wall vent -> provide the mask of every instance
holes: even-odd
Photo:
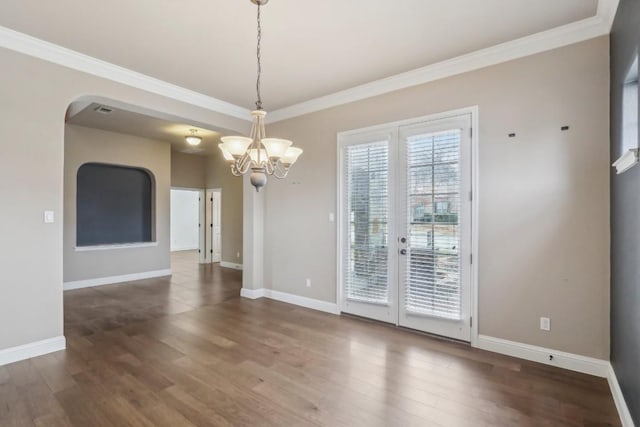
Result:
[[[94,111],[101,114],[109,114],[113,112],[113,109],[110,108],[105,106],[96,106],[98,107],[94,108]]]

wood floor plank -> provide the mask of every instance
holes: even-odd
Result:
[[[240,298],[241,272],[214,265],[198,265],[196,252],[172,253],[174,276],[65,292],[64,305],[67,350],[0,367],[0,426],[73,426],[77,427],[143,426],[189,427],[218,426],[341,426],[356,427],[389,426],[574,426],[621,426],[606,380],[484,351],[461,344],[349,316],[336,316],[267,299],[251,300]]]

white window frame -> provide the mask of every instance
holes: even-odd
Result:
[[[634,61],[628,70],[622,87],[622,117],[620,141],[621,143],[620,157],[611,165],[616,168],[617,174],[621,174],[637,164],[639,160],[640,143],[638,133],[638,98],[639,94],[638,75],[638,54],[636,53],[634,57]],[[628,128],[629,124],[635,125],[634,135],[632,136],[633,140],[633,146],[629,146],[628,141]],[[629,123],[629,116],[628,105],[631,101],[634,105],[633,117]]]

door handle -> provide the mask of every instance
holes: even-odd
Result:
[[[401,255],[405,255],[407,254],[407,250],[405,249],[401,249],[400,252]]]

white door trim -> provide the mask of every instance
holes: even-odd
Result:
[[[341,151],[345,137],[366,133],[383,132],[392,127],[398,127],[463,115],[470,114],[472,126],[471,144],[472,180],[471,186],[472,190],[472,209],[471,242],[473,262],[471,268],[471,276],[470,291],[471,295],[470,310],[472,314],[471,337],[471,345],[477,348],[479,331],[478,318],[479,309],[478,304],[479,284],[478,280],[479,238],[479,216],[478,211],[479,207],[478,186],[479,172],[479,106],[475,105],[445,112],[441,112],[419,117],[340,132],[337,135],[337,197],[336,204],[337,208],[336,217],[337,224],[336,283],[336,300],[341,313],[343,309],[342,281],[343,256],[343,238],[344,234],[342,213],[343,209],[343,191],[342,187],[343,171],[343,160]]]

